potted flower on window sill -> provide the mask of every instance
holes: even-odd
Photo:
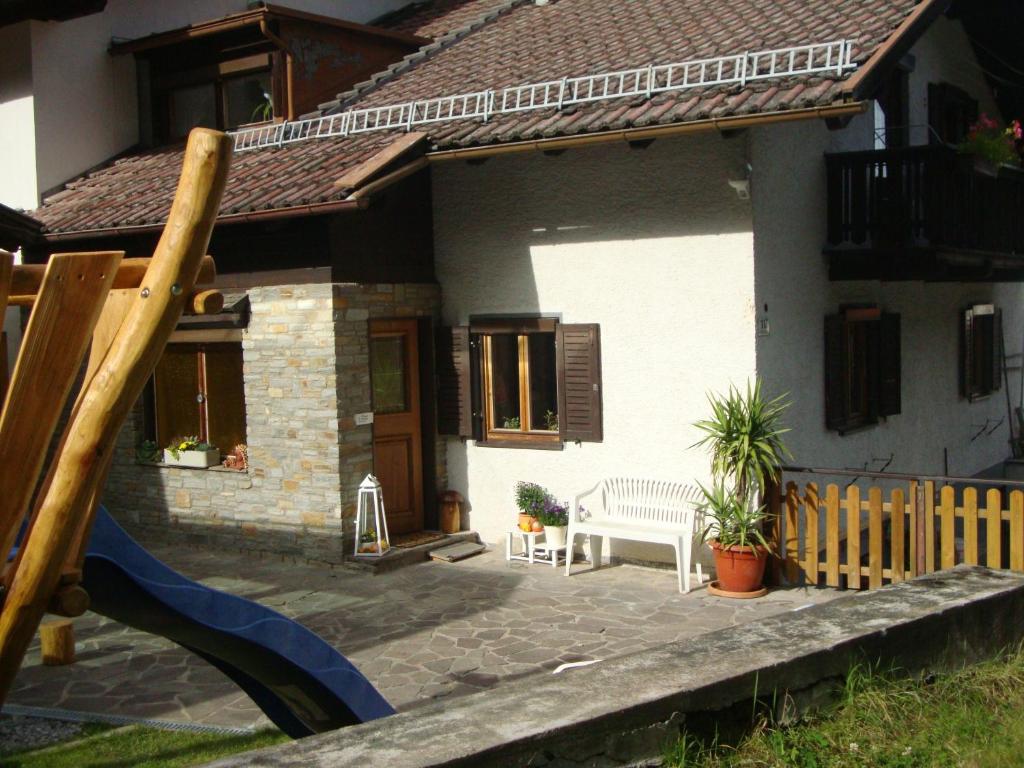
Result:
[[[780,437],[788,430],[782,426],[781,417],[787,406],[784,395],[768,401],[762,396],[759,378],[752,387],[748,382],[745,395],[731,385],[726,396],[720,397],[708,395],[713,417],[694,424],[705,435],[696,445],[706,446],[711,452],[713,483],[710,490],[701,486],[705,499],[699,509],[712,519],[703,532],[704,540],[711,536],[718,579],[716,593],[737,597],[755,597],[764,594],[763,575],[769,552],[761,528],[768,515],[764,507],[757,502],[757,496],[763,497],[769,483],[778,482],[783,455],[789,455]],[[744,580],[733,580],[743,574]]]
[[[555,549],[566,547],[566,540],[568,520],[568,504],[560,504],[549,496],[545,501],[545,506],[537,515],[539,521],[542,525],[545,536],[545,544],[549,547]]]
[[[520,530],[538,532],[543,530],[543,525],[538,518],[549,498],[548,492],[542,487],[534,483],[524,482],[518,482],[515,487],[515,497],[516,505],[519,510],[518,526]]]
[[[207,468],[220,463],[220,453],[217,448],[201,440],[196,436],[187,436],[174,440],[165,448],[163,457],[166,464],[196,468]]]

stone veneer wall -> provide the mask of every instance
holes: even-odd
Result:
[[[134,459],[135,446],[142,440],[143,412],[139,403],[119,437],[103,501],[120,521],[149,535],[169,536],[215,546],[284,555],[307,561],[340,563],[349,551],[357,485],[372,468],[372,426],[355,426],[354,415],[371,410],[368,353],[368,321],[372,318],[439,317],[440,287],[428,284],[373,285],[317,284],[250,288],[251,320],[243,336],[244,383],[250,467],[246,473],[218,468],[204,470],[140,464]],[[446,477],[444,445],[438,439],[436,488],[443,487]],[[425,478],[425,493],[434,492]]]

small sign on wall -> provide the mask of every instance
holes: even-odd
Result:
[[[357,426],[371,425],[374,420],[374,416],[373,412],[365,412],[363,413],[358,413],[354,415],[354,421]]]

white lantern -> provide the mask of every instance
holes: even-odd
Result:
[[[380,482],[372,475],[367,475],[359,486],[357,504],[355,543],[355,557],[379,557],[386,553],[390,547]]]

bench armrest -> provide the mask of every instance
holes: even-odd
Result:
[[[581,500],[593,494],[601,487],[602,483],[600,482],[591,488],[578,494],[574,499],[572,507],[569,511],[570,517],[570,521],[575,522],[582,522],[581,509]]]

